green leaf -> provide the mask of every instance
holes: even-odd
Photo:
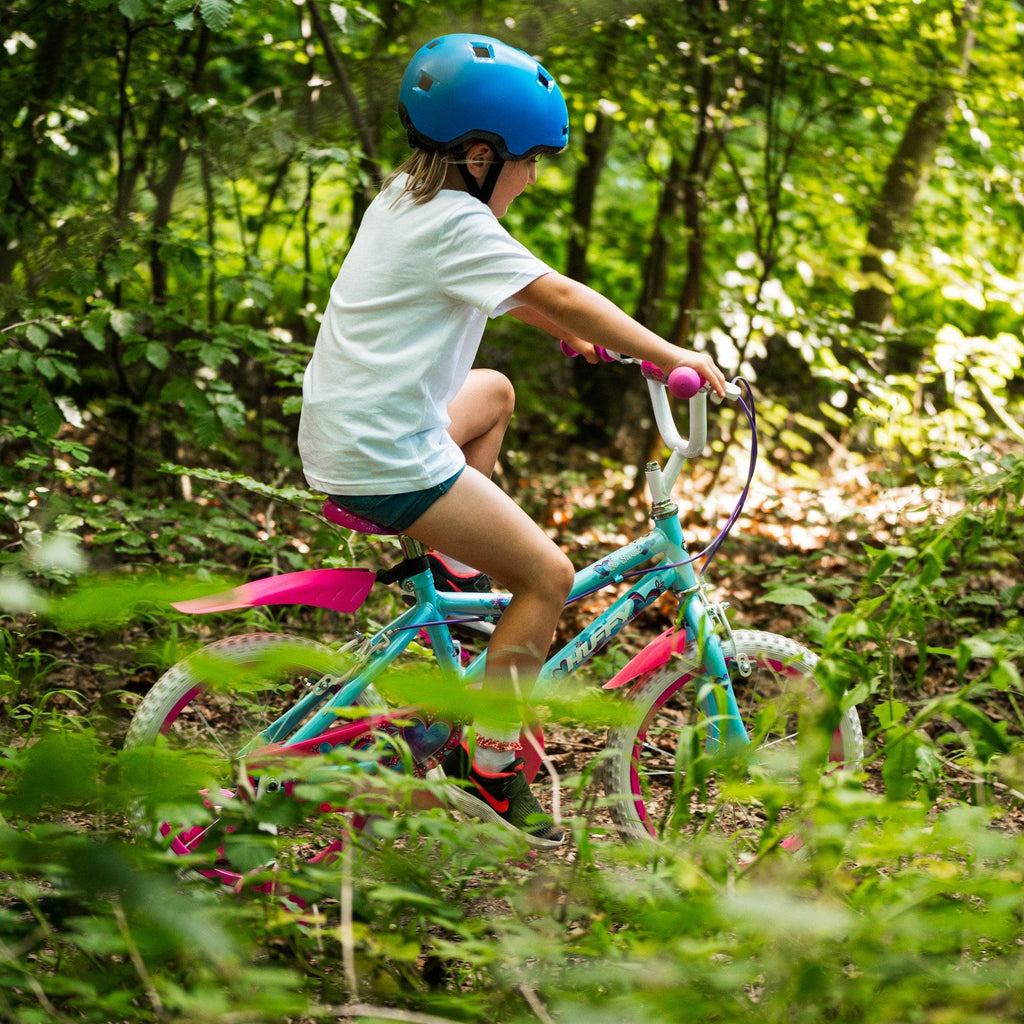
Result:
[[[163,343],[157,342],[148,342],[145,348],[145,358],[151,365],[158,369],[162,370],[167,368],[169,361],[169,353],[167,348]]]
[[[812,592],[802,586],[784,584],[774,587],[764,595],[764,599],[772,603],[805,607],[813,607],[817,602]]]
[[[989,680],[992,686],[1001,691],[1020,691],[1022,687],[1022,680],[1021,675],[1016,666],[1011,661],[1001,661],[994,667]]]
[[[434,907],[437,902],[436,896],[394,885],[378,885],[372,891],[372,898],[387,903],[411,906]]]
[[[223,435],[223,427],[215,409],[209,409],[192,417],[192,424],[199,442],[205,448],[211,448]]]
[[[243,872],[253,871],[269,865],[274,860],[274,850],[270,837],[243,833],[234,833],[224,837],[225,853],[232,866]]]
[[[118,309],[111,312],[110,317],[110,324],[118,335],[122,338],[126,337],[132,330],[134,326],[134,316],[130,311]]]
[[[906,704],[898,700],[888,700],[881,703],[874,708],[874,713],[883,729],[888,729],[906,716],[908,709]]]
[[[917,555],[916,548],[904,545],[898,546],[887,546],[882,549],[875,548],[869,545],[865,545],[865,554],[873,563],[867,577],[867,582],[872,583],[877,582],[898,560],[911,558]]]
[[[36,371],[43,377],[48,380],[53,380],[57,375],[57,369],[53,360],[44,356],[37,359],[35,365]]]
[[[52,437],[64,423],[63,415],[43,388],[37,387],[32,389],[30,398],[33,422],[40,434],[48,438]]]
[[[169,609],[172,602],[230,587],[233,581],[195,582],[179,579],[164,579],[152,576],[141,579],[127,579],[121,576],[112,578],[93,577],[74,590],[49,603],[49,614],[64,628],[71,629],[127,621],[144,608],[155,607],[161,611]]]
[[[145,0],[119,0],[118,5],[118,9],[123,16],[130,20],[135,20],[142,16],[145,10]]]
[[[21,774],[7,803],[9,809],[15,813],[33,813],[41,807],[79,806],[91,802],[97,794],[97,775],[100,763],[100,755],[96,741],[91,735],[68,732],[47,735],[31,746],[23,756]]]
[[[35,347],[40,349],[46,346],[49,340],[49,333],[37,324],[30,324],[26,329],[26,337]]]
[[[98,351],[103,351],[106,345],[105,327],[110,323],[110,314],[105,310],[95,310],[88,315],[82,325],[82,332],[87,341]]]
[[[212,31],[220,31],[224,29],[231,19],[233,12],[230,0],[200,0],[199,7],[200,14],[203,20]]]
[[[911,733],[886,743],[884,761],[882,767],[882,776],[888,798],[896,801],[910,799],[917,785],[913,774],[918,763],[917,754],[922,742],[916,734]]]
[[[956,700],[949,708],[951,715],[968,728],[980,747],[979,751],[986,760],[994,753],[1002,753],[1008,750],[1008,741],[985,713],[976,707],[962,700]]]

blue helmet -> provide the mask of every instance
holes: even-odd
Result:
[[[467,34],[452,34],[438,37],[421,48],[410,61],[402,80],[399,97],[399,113],[413,147],[447,153],[460,150],[467,142],[479,140],[492,144],[500,160],[522,160],[539,153],[560,152],[568,143],[568,112],[562,93],[553,78],[533,57],[492,37]]]

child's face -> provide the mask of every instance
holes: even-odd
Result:
[[[513,200],[523,193],[527,187],[536,181],[538,157],[533,157],[520,161],[509,161],[504,164],[488,205],[497,218],[504,216]]]

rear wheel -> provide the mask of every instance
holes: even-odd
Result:
[[[693,705],[700,686],[701,666],[696,645],[692,644],[663,668],[638,679],[626,697],[626,720],[609,733],[605,785],[613,818],[625,839],[647,839],[677,833],[719,832],[739,847],[751,846],[767,821],[765,803],[770,803],[775,814],[778,800],[812,757],[815,770],[857,769],[863,757],[863,736],[856,708],[844,710],[832,735],[806,735],[804,726],[820,722],[821,696],[813,677],[817,657],[799,644],[773,633],[739,630],[725,651],[733,688],[752,744],[732,756],[709,750],[707,720]]]
[[[274,889],[271,868],[282,862],[296,865],[328,861],[341,849],[346,837],[365,828],[369,813],[350,813],[316,798],[317,779],[302,778],[303,759],[277,760],[252,752],[265,745],[260,734],[304,697],[310,707],[273,739],[280,744],[336,691],[338,655],[322,644],[296,637],[260,633],[219,639],[166,671],[138,706],[125,739],[126,750],[157,744],[182,753],[202,752],[211,782],[197,795],[193,813],[177,805],[174,820],[159,820],[161,812],[153,807],[141,827],[157,834],[173,853],[189,857],[198,872],[236,888],[254,879],[261,888]],[[377,756],[382,734],[374,725],[374,713],[387,710],[378,695],[370,688],[357,700],[368,716],[338,720],[346,735],[346,749],[373,748]],[[352,801],[353,784],[360,773],[345,770],[343,763],[326,764],[320,755],[315,770],[345,797],[338,801],[358,807],[359,800]],[[296,795],[296,781],[307,784],[305,800]]]

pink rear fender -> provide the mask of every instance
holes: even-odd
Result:
[[[199,598],[173,603],[173,607],[180,611],[192,614],[219,612],[257,606],[287,604],[303,605],[325,608],[344,613],[354,612],[364,603],[377,577],[372,570],[355,568],[330,568],[295,572],[267,578],[244,584],[231,590]]]
[[[672,627],[655,639],[630,660],[624,667],[603,686],[604,689],[615,689],[626,685],[638,678],[667,664],[673,655],[681,652],[685,649],[687,641],[685,631]]]

